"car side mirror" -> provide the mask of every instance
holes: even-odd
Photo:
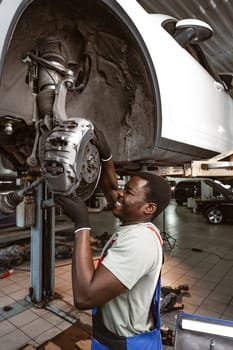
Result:
[[[228,90],[232,90],[233,88],[233,73],[219,73],[220,78],[222,79],[226,86]]]
[[[196,19],[185,19],[178,21],[176,24],[176,29],[174,35],[175,40],[182,46],[184,46],[189,43],[192,44],[197,44],[204,41],[208,39],[212,36],[213,32],[212,28],[206,23],[203,21]]]

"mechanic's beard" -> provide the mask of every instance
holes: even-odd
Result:
[[[123,215],[121,210],[113,204],[112,209],[111,209],[114,216],[120,220],[122,222]]]

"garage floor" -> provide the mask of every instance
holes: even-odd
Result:
[[[162,231],[169,234],[176,239],[174,248],[170,249],[167,241],[165,241],[165,261],[162,273],[162,286],[169,285],[173,287],[180,285],[189,284],[189,293],[182,298],[185,312],[227,319],[233,319],[233,294],[232,290],[233,278],[233,226],[229,224],[224,224],[220,226],[213,226],[206,223],[204,218],[185,207],[177,206],[173,200],[166,211],[165,226],[161,217],[156,222]],[[15,268],[11,276],[0,280],[0,350],[17,350],[26,344],[30,344],[37,347],[72,326],[70,322],[45,308],[37,308],[25,300],[25,296],[29,294],[30,278],[29,263],[26,262]],[[72,306],[71,273],[70,259],[58,260],[55,274],[55,290],[60,296],[54,306],[62,309],[67,305],[66,314],[75,315],[75,311]],[[100,214],[92,214],[91,218],[93,225],[93,235],[101,235],[104,231],[111,233],[117,223],[110,212],[104,212]],[[169,311],[162,314],[162,323],[175,330],[176,311]],[[87,325],[91,325],[90,312],[81,313],[81,322]],[[173,349],[165,345],[163,349]],[[171,245],[174,240],[170,240]],[[62,347],[58,349],[66,349]]]

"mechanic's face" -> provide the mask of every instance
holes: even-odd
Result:
[[[113,214],[117,217],[122,221],[123,225],[132,224],[142,222],[146,222],[150,220],[150,216],[146,215],[147,208],[150,204],[145,199],[146,195],[147,187],[146,188],[147,181],[135,175],[125,186],[124,190],[117,191],[118,194],[116,202],[114,204],[113,210]]]

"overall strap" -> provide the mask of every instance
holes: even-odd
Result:
[[[103,322],[100,308],[95,308],[92,310],[93,320],[93,327],[92,346],[91,350],[128,350],[155,349],[162,350],[162,346],[160,328],[160,274],[157,283],[151,305],[151,311],[154,317],[156,327],[152,331],[143,333],[128,337],[118,336],[109,331],[105,326]],[[148,225],[147,228],[154,232],[162,248],[162,240],[159,233],[153,225]]]
[[[147,225],[146,227],[152,231],[156,236],[162,248],[163,244],[163,241],[161,237],[159,232],[157,231],[155,227],[151,225]]]
[[[160,273],[155,290],[152,301],[151,306],[151,311],[156,321],[156,328],[159,329],[160,329],[160,299],[161,281],[161,271]],[[156,236],[162,248],[163,244],[162,238],[161,237],[159,233],[154,226],[150,225],[147,225],[147,228],[151,230]]]
[[[156,328],[159,329],[160,329],[160,299],[161,281],[161,276],[159,276],[156,287],[152,301],[151,306],[151,311],[156,321]]]

